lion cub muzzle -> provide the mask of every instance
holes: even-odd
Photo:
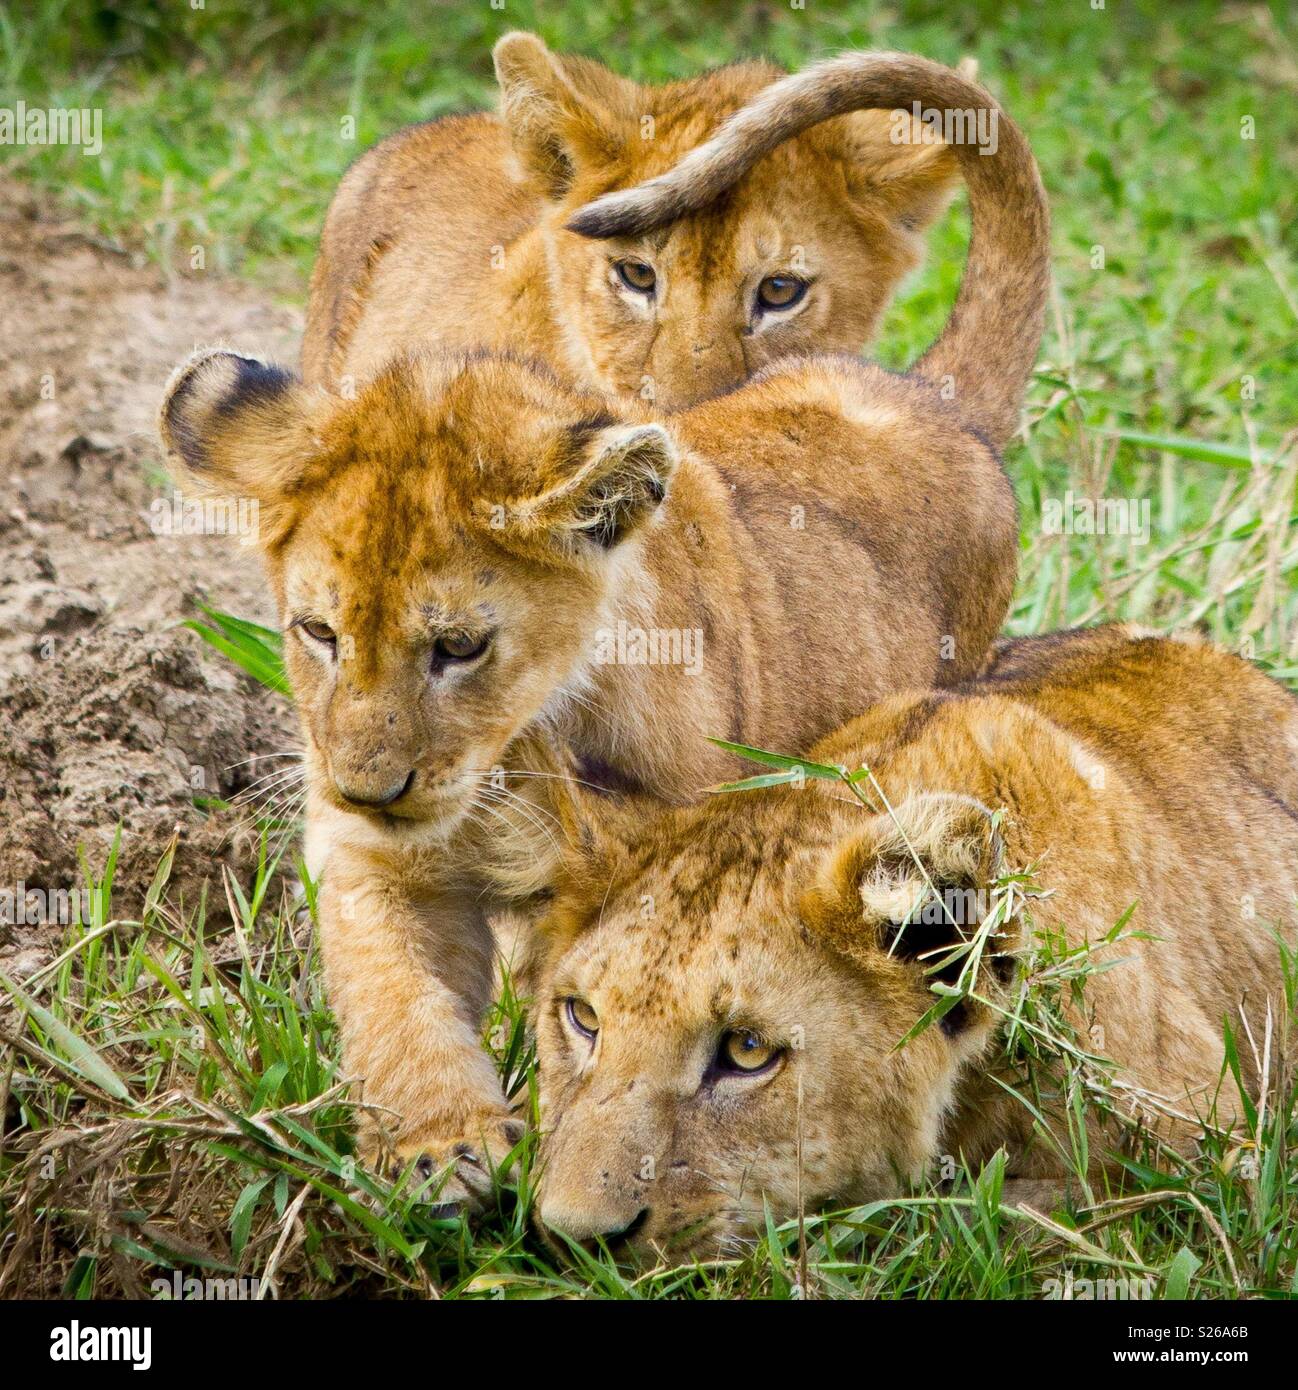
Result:
[[[367,809],[386,808],[401,799],[412,786],[417,773],[412,769],[406,776],[378,790],[372,778],[368,784],[358,784],[345,781],[335,775],[334,784],[339,796],[351,806]]]

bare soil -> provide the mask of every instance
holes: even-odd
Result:
[[[196,346],[219,342],[294,364],[301,330],[299,313],[269,306],[244,286],[214,277],[173,278],[91,238],[19,189],[0,182],[0,892],[73,890],[81,881],[80,856],[100,873],[120,823],[121,845],[113,902],[115,917],[137,917],[161,854],[178,834],[170,899],[192,908],[206,881],[214,908],[223,906],[220,865],[245,873],[256,857],[257,839],[248,809],[205,811],[195,801],[235,798],[272,765],[263,759],[296,746],[291,710],[178,624],[203,602],[256,621],[274,620],[255,552],[229,536],[156,535],[149,504],[172,497],[153,423],[170,369]],[[22,977],[47,959],[65,935],[63,925],[0,923],[0,969]]]

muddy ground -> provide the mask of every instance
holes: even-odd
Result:
[[[236,797],[273,764],[262,760],[296,745],[295,725],[288,708],[178,624],[201,602],[262,622],[274,619],[255,553],[228,536],[157,535],[153,501],[170,497],[153,421],[169,370],[197,345],[221,342],[296,365],[301,315],[269,306],[244,286],[214,277],[173,279],[92,238],[14,186],[0,183],[0,893],[70,890],[80,885],[79,854],[100,871],[120,822],[122,839],[112,909],[119,918],[137,917],[161,853],[179,833],[170,899],[192,906],[205,879],[220,902],[219,864],[246,871],[257,850],[248,809],[202,812],[195,799]],[[0,970],[23,976],[47,959],[65,934],[62,926],[3,923],[5,899],[0,896]]]

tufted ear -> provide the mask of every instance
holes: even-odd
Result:
[[[515,31],[501,37],[492,53],[501,96],[501,114],[519,159],[544,196],[561,199],[583,163],[605,164],[615,159],[623,146],[619,134],[627,112],[635,106],[628,99],[637,86],[589,60],[554,55],[537,35]]]
[[[290,371],[219,348],[196,353],[177,368],[167,384],[159,416],[159,435],[178,475],[203,492],[249,496],[265,506],[278,500],[300,474],[311,454],[307,390]]]
[[[848,193],[859,205],[880,211],[901,229],[918,235],[932,224],[949,204],[961,180],[959,165],[954,149],[939,139],[911,113],[900,111],[865,110],[846,116],[849,147],[852,153],[847,172]]]
[[[654,515],[666,497],[678,459],[675,443],[666,428],[659,424],[623,424],[597,428],[577,426],[562,439],[552,471],[559,478],[534,496],[509,504],[509,523],[516,534],[533,541],[540,539],[567,552],[610,552],[639,531]]]
[[[974,940],[993,906],[992,889],[1004,871],[1005,846],[991,810],[978,801],[959,794],[923,793],[904,800],[890,813],[875,814],[862,828],[833,847],[820,864],[801,904],[804,922],[825,945],[872,976],[903,971],[924,989],[935,981],[955,986],[970,954],[958,948]],[[1013,970],[1012,943],[1004,926],[982,953],[977,983],[981,993],[1006,982]],[[961,1003],[942,1018],[942,1029],[949,1037],[968,1029],[976,1011]]]

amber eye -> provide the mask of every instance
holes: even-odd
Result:
[[[327,645],[334,645],[336,641],[336,636],[333,630],[324,622],[314,619],[305,619],[296,624],[304,633],[315,641]]]
[[[724,1071],[752,1074],[767,1070],[782,1056],[782,1049],[765,1043],[755,1034],[746,1030],[737,1030],[726,1033],[721,1040],[717,1060],[718,1067]]]
[[[760,282],[757,292],[757,302],[760,309],[774,311],[787,310],[802,300],[808,288],[808,282],[790,275],[776,275],[767,277]]]
[[[649,264],[637,260],[624,260],[613,263],[620,280],[629,288],[643,294],[653,293],[656,283],[656,273]]]
[[[597,1013],[584,1001],[575,997],[570,997],[565,1002],[564,1008],[568,1021],[574,1030],[583,1037],[593,1040],[597,1036],[599,1024]]]
[[[465,662],[474,659],[482,654],[490,643],[492,633],[480,636],[473,636],[462,634],[441,636],[434,642],[433,649],[435,659],[442,662]]]

